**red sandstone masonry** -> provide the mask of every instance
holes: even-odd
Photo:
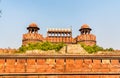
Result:
[[[55,64],[55,59],[46,59],[46,64],[48,65],[48,69],[47,67],[46,72],[50,72],[48,73],[52,72],[55,72],[55,66],[56,62]]]
[[[37,67],[36,71],[40,73],[43,72],[45,72],[48,66],[47,64],[46,66],[46,60],[44,59],[37,59]]]
[[[17,59],[16,70],[16,72],[20,73],[24,73],[25,71],[25,66],[26,62],[25,59]]]
[[[63,64],[64,66],[64,59],[56,59],[56,64]]]
[[[86,75],[83,75],[79,76],[38,76],[40,77],[36,76],[27,76],[27,77],[25,76],[21,76],[17,77],[13,76],[8,76],[0,77],[1,78],[119,78],[120,76],[116,76],[112,75],[108,76],[110,75],[94,75],[92,76],[88,75],[84,76]]]
[[[111,60],[110,71],[113,72],[120,72],[120,65],[119,60]]]
[[[64,59],[56,59],[56,64],[55,68],[56,72],[64,72],[65,71],[65,67],[66,63],[65,64]]]
[[[100,72],[101,64],[101,60],[99,59],[100,60],[96,59],[93,59],[92,68],[92,72]]]
[[[0,73],[3,73],[4,72],[4,68],[5,60],[4,59],[0,59]]]
[[[81,68],[82,70],[83,63],[83,59],[76,59],[75,62],[75,70],[78,72],[82,71]]]
[[[73,72],[75,67],[74,59],[66,59],[66,72]]]
[[[27,61],[26,72],[31,73],[32,73],[36,72],[36,68],[37,66],[35,60],[36,59],[27,59]]]
[[[32,72],[30,73],[35,72],[118,72],[120,71],[120,67],[119,60],[110,60],[111,62],[109,63],[108,59],[105,63],[105,61],[103,62],[100,60],[92,59],[94,60],[90,59],[66,59],[66,61],[63,59],[27,59],[27,61],[24,59],[6,59],[6,63],[4,59],[0,59],[0,73],[6,72],[7,73],[22,72],[20,73],[28,72]]]
[[[8,59],[6,60],[5,71],[7,73],[11,73],[15,72],[15,59]]]
[[[119,65],[119,60],[111,60],[111,64],[114,65]]]
[[[56,73],[73,72],[87,72],[85,73],[90,72],[120,72],[120,66],[119,59],[77,59],[73,58],[75,59],[26,59],[28,60],[24,59],[0,59],[0,73],[26,73],[24,72],[29,73]],[[39,78],[51,78],[49,77],[53,78],[119,78],[120,76],[120,75],[115,76],[95,75],[89,76],[85,75],[81,75],[83,76],[48,76],[44,76]],[[26,78],[30,78],[38,78],[38,76],[36,77],[35,76],[33,77],[32,77],[31,76]],[[14,77],[9,77],[12,78]],[[20,77],[23,78],[25,77]],[[20,78],[19,76],[18,78]]]
[[[101,64],[101,60],[99,59],[100,60],[96,59],[93,59],[93,63],[96,64]]]

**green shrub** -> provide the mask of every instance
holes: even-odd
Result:
[[[64,46],[66,45],[63,43],[59,43],[56,45],[54,45],[54,49],[57,51],[58,51]]]
[[[114,51],[114,49],[112,48],[106,48],[105,51]]]
[[[25,46],[21,46],[19,49],[20,52],[25,52],[27,49],[27,47]]]
[[[24,52],[28,50],[37,50],[35,49],[40,50],[45,50],[43,51],[52,50],[58,51],[66,44],[62,43],[55,44],[48,42],[43,42],[41,43],[36,43],[32,44],[34,43],[29,43],[29,44],[25,46],[21,46],[19,49],[20,52]]]
[[[81,44],[82,47],[89,53],[94,53],[98,51],[102,51],[105,50],[101,47],[97,45],[92,46],[88,46],[84,44]]]
[[[114,51],[114,49],[112,48],[107,48],[105,49],[97,45],[92,46],[88,46],[84,44],[81,44],[82,47],[89,53],[95,53],[99,51]]]

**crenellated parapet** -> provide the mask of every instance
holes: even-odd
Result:
[[[23,41],[22,39],[23,45],[29,43],[34,42],[32,43],[37,42],[42,42],[43,40],[43,38],[41,34],[39,34],[27,33],[28,34],[23,34]]]

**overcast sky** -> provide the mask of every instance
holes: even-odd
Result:
[[[78,35],[80,35],[79,29],[83,24],[87,24],[92,28],[92,32],[91,33],[95,34],[97,37],[97,44],[105,48],[113,47],[115,49],[120,49],[120,0],[1,0],[0,5],[0,9],[2,10],[2,14],[0,20],[0,47],[3,48],[9,48],[7,47],[13,48],[17,48],[21,46],[22,42],[22,34],[27,33],[26,27],[31,23],[34,22],[40,27],[40,29],[39,33],[44,35],[43,36],[45,37],[47,28],[69,28],[72,26],[73,33],[73,37],[75,37]]]

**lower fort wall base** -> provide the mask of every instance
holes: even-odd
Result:
[[[79,58],[75,57],[71,58],[29,58],[31,57],[27,58],[26,57],[22,58],[0,58],[0,78],[33,78],[120,78],[120,73],[119,75],[120,69],[120,67],[119,58],[114,59],[110,58],[99,59],[93,58]],[[13,74],[18,74],[18,76],[12,76],[2,75],[4,74],[8,74],[6,73]],[[28,74],[30,75],[25,76],[19,75],[22,74]],[[33,74],[31,76],[30,72],[31,73]],[[38,73],[39,75],[36,74]],[[35,74],[37,75],[34,75]],[[51,75],[52,74],[54,75]]]

